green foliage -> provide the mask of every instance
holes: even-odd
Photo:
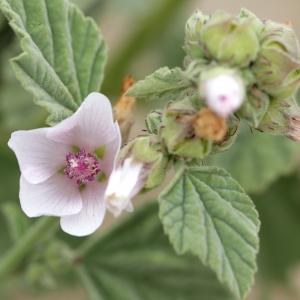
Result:
[[[112,230],[102,237],[98,238],[91,244],[84,245],[80,254],[78,272],[87,289],[91,300],[101,299],[106,300],[141,300],[196,300],[200,298],[214,300],[232,300],[233,298],[218,282],[214,274],[197,262],[195,258],[188,255],[180,257],[175,254],[167,239],[163,233],[161,225],[157,216],[157,206],[154,202],[142,208],[130,218],[119,224]]]
[[[295,174],[288,177],[285,177],[273,183],[264,193],[257,195],[252,195],[259,212],[262,225],[260,233],[260,238],[261,242],[259,258],[259,270],[264,279],[271,280],[288,280],[290,271],[300,263],[300,241],[298,237],[300,229],[300,204],[299,200],[300,188],[300,176]]]
[[[151,101],[154,100],[158,100],[163,101],[167,100],[169,101],[178,99],[182,92],[188,88],[191,87],[191,83],[187,79],[183,71],[179,68],[170,69],[167,67],[163,67],[152,74],[146,77],[145,79],[138,82],[128,91],[127,95],[135,97],[139,99],[143,99]]]
[[[0,193],[0,204],[1,204],[7,201],[11,201],[15,199],[18,199],[18,184],[20,175],[18,169],[18,164],[14,157],[13,153],[9,153],[3,147],[1,148],[0,149],[0,160],[1,164],[0,171],[1,184]]]
[[[23,236],[29,227],[31,222],[30,221],[24,214],[21,210],[19,204],[12,202],[8,202],[10,203],[5,203],[2,208],[3,214],[6,220],[8,231],[9,229],[10,236],[13,241],[16,242]]]
[[[240,183],[247,192],[251,193],[260,192],[267,188],[271,183],[281,176],[292,172],[297,167],[297,163],[300,151],[300,146],[296,143],[288,140],[282,137],[268,135],[257,131],[250,132],[250,130],[244,127],[239,136],[235,145],[230,150],[212,157],[211,163],[224,168]]]
[[[203,264],[210,267],[217,275],[220,281],[226,286],[239,298],[245,298],[252,285],[256,268],[256,255],[258,251],[258,236],[259,224],[258,215],[251,200],[239,185],[226,171],[213,167],[191,167],[179,171],[175,178],[159,197],[160,209],[160,215],[165,231],[168,235],[175,249],[179,254],[192,253],[200,258]]]
[[[2,210],[0,206],[0,244],[0,258],[2,257],[4,253],[8,250],[12,243],[11,237],[9,235],[7,228],[7,224],[6,224],[4,215]]]
[[[17,0],[0,0],[0,9],[9,21],[12,28],[20,39],[23,53],[11,61],[17,77],[21,82],[25,89],[33,94],[37,104],[44,106],[50,112],[49,123],[55,123],[74,112],[84,98],[89,92],[99,90],[103,77],[103,71],[106,58],[106,50],[104,42],[94,22],[90,18],[85,18],[75,6],[64,0],[21,1]]]

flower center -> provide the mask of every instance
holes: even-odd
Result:
[[[94,181],[100,171],[100,165],[98,160],[95,155],[85,151],[85,149],[80,149],[76,154],[69,152],[66,156],[66,165],[64,171],[65,175],[69,178],[76,181],[77,184],[79,185]]]

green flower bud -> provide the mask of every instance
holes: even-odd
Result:
[[[150,134],[155,134],[156,136],[159,132],[160,126],[161,126],[162,112],[158,111],[151,111],[147,116],[145,121],[147,129]]]
[[[246,67],[253,61],[256,59],[259,49],[259,41],[257,33],[257,24],[253,22],[253,18],[247,17],[240,18],[229,15],[221,11],[219,11],[212,15],[210,20],[206,22],[201,31],[201,39],[204,49],[206,49],[209,58],[216,60],[223,63],[226,63],[232,66]]]
[[[266,113],[268,109],[270,102],[269,96],[255,87],[253,87],[248,91],[247,95],[247,99],[244,103],[241,108],[238,112],[238,114],[241,118],[245,119],[248,124],[253,127],[256,128],[258,127]]]
[[[300,109],[298,105],[294,99],[290,99],[288,100],[274,100],[272,101],[268,110],[260,124],[259,129],[265,132],[276,135],[284,135],[291,139],[300,142]]]
[[[294,58],[299,60],[300,50],[299,42],[296,35],[294,31],[290,25],[278,23],[269,20],[265,22],[264,30],[262,32],[261,37],[262,47],[271,48],[276,48],[281,50],[292,56]]]
[[[250,11],[244,8],[243,7],[240,11],[239,17],[241,21],[245,21],[250,22],[252,23],[253,29],[257,33],[258,37],[261,33],[264,27],[264,23],[254,14]]]
[[[144,164],[142,175],[144,181],[143,188],[147,190],[155,188],[161,184],[165,177],[168,161],[167,156],[163,153],[161,145],[155,136],[147,136],[143,137],[139,137],[132,141],[127,146],[122,149],[120,159],[121,161],[129,157],[131,157],[134,161],[141,162]]]
[[[199,11],[195,11],[195,12],[188,20],[186,24],[185,33],[185,42],[184,49],[189,56],[195,59],[203,58],[205,56],[204,53],[201,43],[201,30],[206,22],[209,18],[209,17],[205,15],[201,12]]]
[[[277,99],[285,99],[295,94],[300,84],[300,71],[299,48],[299,43],[293,30],[286,25],[273,22],[267,21],[261,36],[262,44],[258,58],[253,67],[253,69],[259,87],[273,97]]]
[[[185,158],[192,159],[202,159],[210,153],[212,142],[205,139],[198,138],[194,134],[192,125],[192,121],[197,111],[194,107],[191,101],[187,98],[179,102],[169,104],[169,105],[163,115],[162,121],[162,125],[160,135],[162,140],[166,147],[168,152],[173,155],[178,156]]]

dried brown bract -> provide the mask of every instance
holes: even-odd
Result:
[[[196,115],[193,120],[193,126],[195,133],[197,137],[206,139],[211,140],[215,142],[219,142],[223,141],[226,136],[228,129],[226,119],[219,116],[208,108],[203,108],[203,109],[199,111]]]

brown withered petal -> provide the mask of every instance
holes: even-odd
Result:
[[[228,129],[226,119],[219,116],[208,108],[204,108],[198,112],[194,118],[193,122],[193,126],[195,133],[197,137],[206,139],[211,140],[215,142],[219,142],[223,141],[227,133]]]
[[[114,107],[114,116],[118,123],[119,124],[123,140],[125,143],[129,135],[133,122],[133,112],[135,105],[135,101],[136,101],[134,97],[126,96],[125,94],[127,91],[135,82],[131,75],[129,75],[124,78],[121,91],[122,91],[122,95],[121,96],[117,102]]]

